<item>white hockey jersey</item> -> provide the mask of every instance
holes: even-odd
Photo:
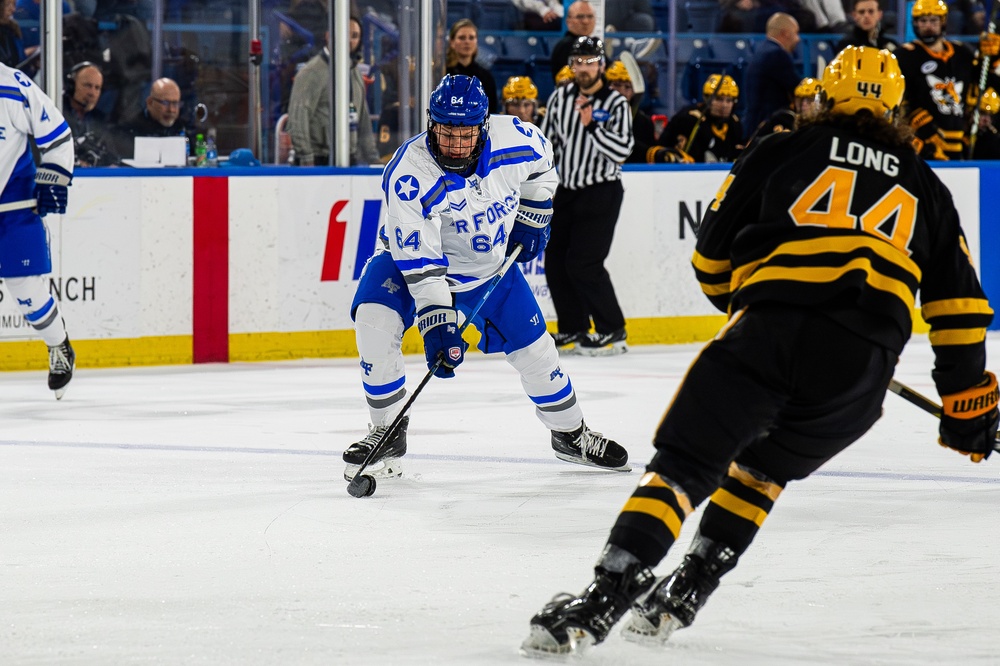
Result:
[[[471,290],[495,276],[504,260],[520,200],[539,202],[551,199],[558,184],[550,143],[536,126],[511,116],[491,116],[486,143],[475,172],[467,178],[442,170],[430,152],[426,132],[413,137],[398,149],[384,170],[382,185],[387,205],[387,216],[382,238],[404,278],[418,310],[433,305],[452,305],[451,293]]]
[[[28,137],[33,136],[42,156],[42,162],[57,165],[69,173],[73,173],[74,161],[74,150],[71,131],[57,105],[23,72],[0,64],[0,181],[3,185],[0,203],[30,199],[33,195],[34,187],[35,166]]]

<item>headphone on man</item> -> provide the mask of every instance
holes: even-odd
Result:
[[[96,64],[90,61],[85,60],[73,66],[66,76],[65,90],[67,95],[71,98],[75,95],[75,82],[79,72],[88,67],[93,67],[100,71],[100,67]]]

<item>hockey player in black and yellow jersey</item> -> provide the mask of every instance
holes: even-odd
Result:
[[[757,141],[773,133],[793,131],[799,119],[806,119],[818,111],[818,100],[821,89],[821,82],[817,79],[810,77],[804,77],[794,91],[792,106],[788,108],[776,111],[756,129],[747,142],[747,150]]]
[[[967,45],[944,39],[948,7],[944,0],[915,0],[911,13],[914,32],[918,38],[896,50],[901,70],[907,82],[904,100],[904,113],[915,134],[914,147],[924,159],[944,160],[964,159],[967,114],[965,101],[969,89],[978,83],[980,69],[977,57]],[[980,54],[994,58],[1000,51],[1000,37],[983,33],[980,40]]]
[[[895,58],[889,51],[850,46],[829,64],[822,79],[824,111],[795,131],[770,135],[737,161],[702,221],[693,262],[703,292],[731,319],[691,366],[655,434],[656,452],[638,486],[623,507],[595,569],[595,580],[577,597],[559,596],[534,616],[521,652],[533,656],[573,653],[604,638],[631,607],[622,636],[642,643],[661,644],[675,629],[688,626],[727,572],[734,569],[788,483],[808,476],[868,431],[878,418],[899,354],[912,332],[911,312],[919,289],[936,361],[932,376],[944,401],[939,441],[979,461],[993,451],[998,421],[996,377],[985,370],[985,335],[993,314],[975,273],[956,211],[946,188],[909,145],[910,133],[894,124],[905,86]],[[652,570],[675,542],[685,519],[704,500],[709,499],[690,549],[679,568],[656,584]]]
[[[994,123],[997,113],[1000,113],[1000,97],[994,89],[988,87],[980,99],[980,113],[978,119],[979,125],[971,159],[978,160],[995,160],[1000,159],[1000,133]],[[971,104],[976,103],[973,98]]]
[[[733,78],[727,75],[712,74],[703,85],[704,102],[682,108],[668,123],[658,140],[658,145],[682,151],[692,157],[695,162],[733,162],[742,148],[743,127],[739,118],[733,112],[739,96],[739,89]]]

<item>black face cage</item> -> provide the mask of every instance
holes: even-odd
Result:
[[[459,173],[466,171],[477,162],[484,149],[486,136],[489,126],[489,116],[479,126],[479,133],[476,144],[468,157],[462,158],[452,158],[442,154],[434,129],[436,125],[456,127],[466,127],[466,125],[458,125],[451,123],[441,123],[434,121],[428,110],[427,134],[430,151],[436,162],[446,171]]]

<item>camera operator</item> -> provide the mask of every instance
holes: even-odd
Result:
[[[103,74],[97,65],[85,60],[73,67],[67,76],[63,107],[66,120],[72,131],[75,145],[76,165],[81,166],[106,166],[118,164],[121,159],[111,146],[109,134],[110,128],[103,113],[96,108],[103,86]]]

